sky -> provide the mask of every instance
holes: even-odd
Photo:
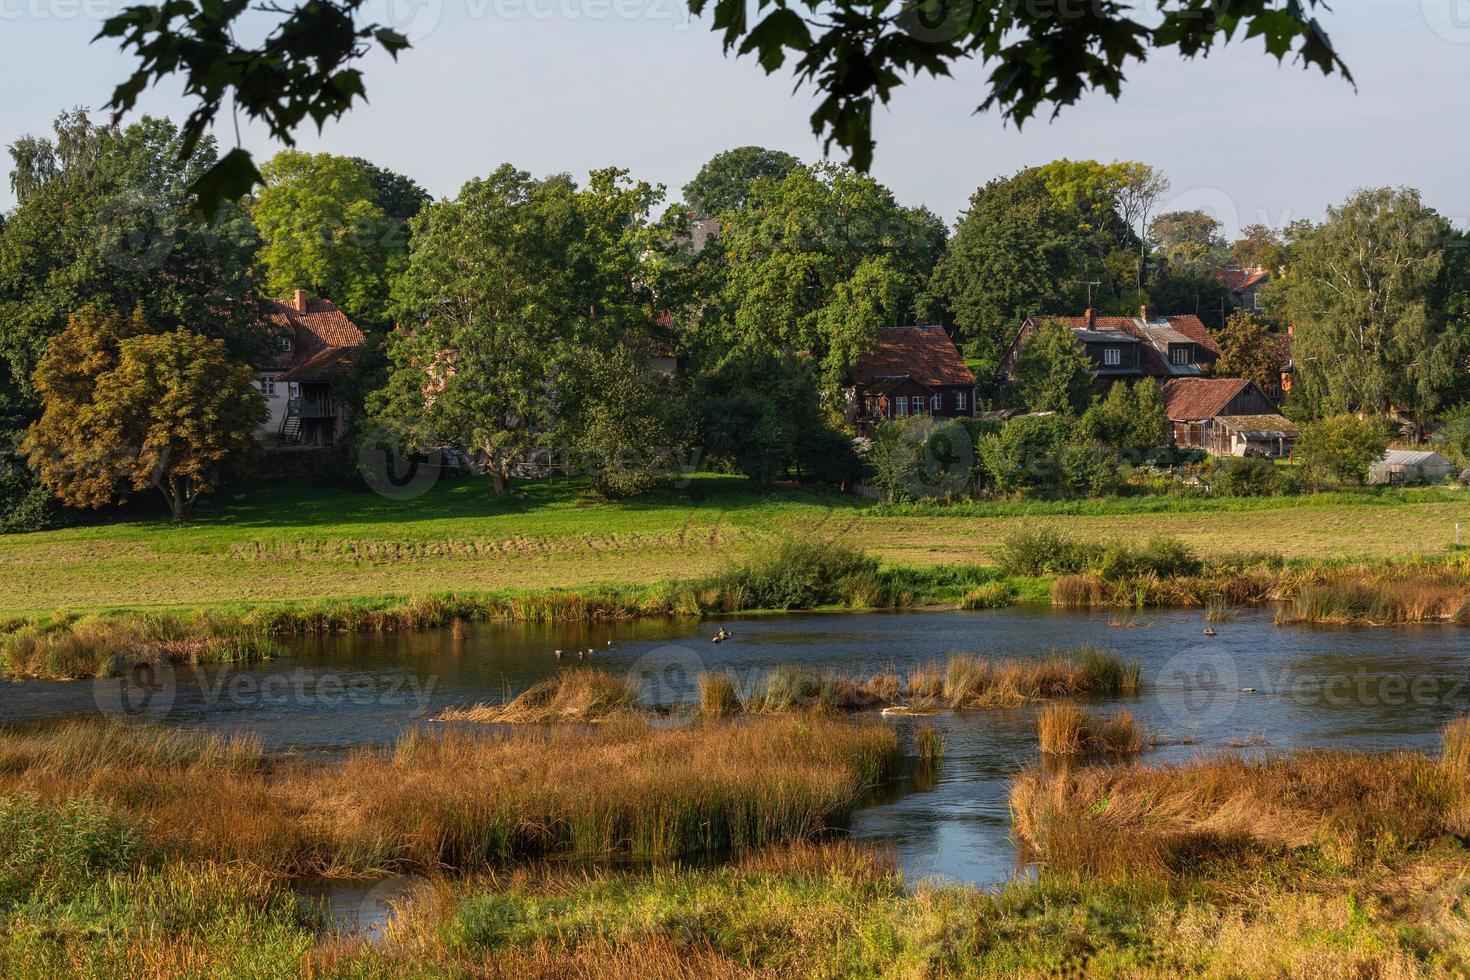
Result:
[[[1470,0],[1337,0],[1322,20],[1358,84],[1276,63],[1257,40],[1235,42],[1206,60],[1187,62],[1166,51],[1131,71],[1120,102],[1095,92],[1051,121],[1038,118],[1019,130],[993,114],[973,114],[985,95],[983,67],[963,62],[950,79],[916,79],[874,119],[878,146],[873,172],[906,205],[924,205],[953,222],[976,187],[993,178],[1060,157],[1140,160],[1164,170],[1173,186],[1162,210],[1202,207],[1224,222],[1228,234],[1256,221],[1278,227],[1298,218],[1318,219],[1357,188],[1388,184],[1418,187],[1426,202],[1464,227],[1470,227],[1470,127],[1465,120],[1470,81]],[[707,21],[690,20],[682,0],[369,0],[368,18],[397,24],[415,43],[396,63],[379,54],[364,62],[369,101],[318,134],[310,127],[297,135],[301,148],[364,157],[413,177],[437,197],[452,196],[465,181],[508,161],[537,175],[617,165],[668,188],[672,200],[708,157],[730,147],[755,144],[786,150],[808,161],[822,159],[822,147],[806,121],[816,99],[784,73],[767,77],[753,59],[727,57]],[[90,43],[102,19],[131,0],[0,0],[0,143],[47,130],[56,112],[75,105],[100,106],[133,65],[111,42]],[[175,82],[146,94],[141,110],[182,119],[190,106]],[[247,124],[240,140],[262,160],[280,147]],[[14,204],[7,184],[0,186],[0,210]],[[216,133],[225,145],[235,144],[229,124]]]

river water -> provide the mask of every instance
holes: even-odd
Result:
[[[472,624],[460,630],[303,638],[290,642],[288,655],[242,669],[181,667],[138,681],[27,682],[0,686],[0,724],[38,724],[103,713],[123,720],[258,736],[269,749],[331,759],[357,746],[388,744],[407,728],[425,724],[445,706],[505,700],[592,650],[586,661],[610,671],[634,673],[651,703],[669,707],[692,699],[698,672],[722,668],[747,681],[763,669],[787,663],[861,674],[905,669],[961,651],[996,657],[1031,656],[1088,645],[1110,649],[1143,665],[1143,692],[1099,704],[1130,709],[1158,743],[1143,755],[1146,762],[1175,762],[1226,751],[1260,752],[1305,747],[1437,749],[1439,727],[1470,708],[1470,631],[1450,626],[1346,630],[1276,627],[1268,610],[1248,610],[1206,637],[1201,612],[1074,613],[1022,607],[998,611],[788,615],[729,619],[730,641],[711,643],[718,622],[648,620],[613,624]],[[1007,802],[1010,778],[1037,759],[1034,707],[937,714],[948,748],[935,780],[895,786],[853,815],[849,831],[859,839],[892,844],[910,881],[933,878],[994,885],[1018,873]],[[907,732],[913,720],[891,720]]]

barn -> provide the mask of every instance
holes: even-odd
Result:
[[[1279,413],[1275,405],[1259,387],[1245,378],[1195,378],[1170,378],[1161,388],[1175,446],[1202,449],[1216,456],[1242,456],[1283,457],[1289,455],[1301,431]]]

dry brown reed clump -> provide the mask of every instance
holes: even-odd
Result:
[[[958,709],[1017,706],[1049,698],[1136,693],[1139,685],[1139,669],[1137,663],[1124,663],[1112,653],[1091,648],[1083,649],[1042,659],[987,661],[974,656],[956,655],[946,664],[941,697],[950,707]]]
[[[1071,608],[1083,608],[1103,605],[1106,589],[1106,585],[1100,576],[1093,574],[1071,574],[1058,576],[1053,586],[1053,604],[1058,607]]]
[[[1106,716],[1095,714],[1073,702],[1059,702],[1044,707],[1038,717],[1038,730],[1041,751],[1046,754],[1068,756],[1095,754],[1123,755],[1140,753],[1144,747],[1144,735],[1130,712],[1122,711]]]
[[[900,760],[896,733],[884,725],[811,718],[755,719],[676,730],[658,729],[636,718],[601,727],[515,730],[493,737],[457,732],[407,734],[393,749],[358,751],[343,764],[267,763],[256,743],[164,730],[81,723],[0,739],[0,795],[22,793],[57,802],[87,796],[142,831],[145,847],[160,858],[224,861],[283,875],[340,875],[469,867],[544,854],[667,856],[725,851],[800,840],[825,831],[861,794],[889,777]]]
[[[725,672],[708,672],[699,674],[697,681],[699,691],[701,715],[708,718],[721,718],[740,713],[743,708],[735,678]]]
[[[600,722],[636,711],[640,688],[634,678],[613,675],[594,668],[577,667],[566,670],[551,678],[536,684],[506,704],[494,705],[482,703],[466,708],[447,708],[436,717],[436,721],[515,724],[540,724],[558,722]]]
[[[1445,765],[1463,776],[1470,777],[1470,717],[1464,717],[1451,722],[1442,733],[1443,759]]]
[[[1145,873],[1167,874],[1194,870],[1217,858],[1246,866],[1305,849],[1315,849],[1333,862],[1350,866],[1470,830],[1465,776],[1444,763],[1420,753],[1306,752],[1283,757],[1251,760],[1233,757],[1168,767],[1098,766],[1048,773],[1030,769],[1015,779],[1011,799],[1015,833],[1044,867],[1069,872],[1125,877]]]

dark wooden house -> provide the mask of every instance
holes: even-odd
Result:
[[[875,349],[857,359],[848,375],[851,412],[859,420],[891,419],[919,415],[947,418],[974,416],[976,381],[947,332],[940,326],[914,326],[881,329]]]
[[[1091,309],[1081,316],[1038,316],[1026,318],[1001,362],[1000,373],[1003,379],[1014,381],[1016,360],[1026,339],[1045,324],[1057,321],[1068,327],[1088,355],[1096,372],[1099,392],[1105,392],[1116,380],[1133,381],[1152,376],[1161,381],[1176,377],[1196,377],[1207,371],[1219,355],[1219,348],[1209,331],[1197,316],[1156,317],[1143,307],[1138,317],[1099,316]]]
[[[327,299],[309,299],[304,290],[297,290],[290,301],[269,303],[269,329],[273,339],[273,357],[257,371],[255,383],[265,399],[270,415],[258,434],[276,436],[288,444],[331,446],[340,434],[345,420],[345,408],[334,396],[333,386],[340,383],[352,360],[365,341],[362,331]]]
[[[1217,456],[1288,457],[1301,431],[1281,414],[1267,395],[1251,381],[1238,378],[1177,378],[1163,383],[1162,392],[1175,446],[1199,448]]]

